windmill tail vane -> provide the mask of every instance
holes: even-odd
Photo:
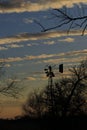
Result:
[[[48,66],[44,69],[46,75],[49,79],[48,80],[48,86],[50,81],[50,83],[51,87],[53,82],[53,77],[55,77],[55,75],[53,71],[53,67],[50,65]],[[59,67],[59,72],[62,73],[63,73],[63,64],[60,64]]]

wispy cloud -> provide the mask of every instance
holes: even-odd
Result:
[[[54,45],[55,43],[55,41],[46,41],[48,42],[44,42],[43,44],[48,45]]]
[[[24,45],[19,45],[21,44],[17,45],[19,44],[9,44],[11,45],[6,45],[7,48],[17,48],[24,47]]]
[[[74,38],[67,38],[58,40],[58,41],[67,42],[71,42],[69,43],[74,42]]]
[[[54,64],[55,62],[55,64],[63,62],[64,63],[70,63],[71,62],[72,63],[79,62],[83,60],[87,59],[87,56],[82,57],[84,56],[78,56],[78,58],[76,57],[72,58],[68,58],[54,59],[50,59],[41,61],[41,63],[47,63],[48,64],[49,63]],[[40,62],[39,61],[39,63],[40,63]]]
[[[50,55],[44,54],[39,55],[35,56],[31,55],[23,57],[9,57],[6,59],[2,59],[4,58],[0,59],[0,62],[17,62],[25,60],[29,60],[42,59],[54,57],[54,54],[48,54]]]
[[[6,64],[3,66],[7,68],[11,67],[11,64]]]
[[[70,7],[74,5],[72,4],[79,3],[87,3],[87,0],[82,0],[84,1],[80,0],[71,0],[73,1],[65,0],[44,0],[44,1],[42,0],[38,1],[40,0],[36,1],[28,0],[30,1],[20,0],[13,1],[15,0],[10,0],[8,1],[1,1],[0,4],[0,13],[8,13],[17,12],[15,13],[23,12],[27,12],[25,11],[29,12],[34,11],[46,10],[52,8],[62,8],[60,7],[67,5],[65,6]]]
[[[32,40],[34,41],[44,39],[56,38],[64,36],[67,36],[67,33],[66,31],[52,31],[50,32],[36,33],[35,34],[27,33],[20,34],[12,36],[0,38],[0,45],[5,44],[11,44],[15,42],[15,43],[19,43],[25,41],[31,41],[29,40],[33,41]],[[82,32],[80,31],[71,31],[68,35],[69,36],[76,36],[81,35]],[[74,40],[69,38],[64,40],[68,41],[67,42],[73,41]],[[49,43],[47,44],[54,44],[53,41]],[[84,35],[87,35],[87,31],[86,30]]]
[[[37,60],[38,63],[44,63],[42,62],[47,63],[53,63],[54,62],[55,63],[60,61],[67,62],[72,62],[79,61],[83,59],[83,57],[86,58],[87,56],[87,49],[83,49],[85,50],[81,50],[69,52],[64,53],[52,54],[47,54],[33,55],[29,55],[22,57],[9,57],[6,59],[2,59],[4,58],[0,59],[0,62],[4,62],[3,61],[7,63],[12,62],[18,62],[26,60]],[[76,57],[77,55],[78,57],[79,58]]]
[[[43,59],[47,58],[54,57],[55,54],[40,54],[42,55],[34,56],[27,56],[23,59],[27,60],[30,59],[28,60],[39,59]]]
[[[30,43],[32,44],[27,44],[28,47],[34,46],[38,46],[40,44],[36,43]]]
[[[10,48],[20,48],[25,46],[23,45],[18,44],[20,45],[16,44],[12,44],[14,43],[10,44],[6,44],[5,46],[0,46],[0,51],[4,51],[9,49]]]
[[[28,24],[29,23],[33,23],[34,22],[33,19],[30,19],[26,18],[22,21],[25,21],[23,22]]]
[[[5,50],[7,50],[9,48],[0,46],[0,51]]]
[[[3,59],[0,59],[0,62],[17,62],[25,60],[24,59],[20,57],[8,57],[10,58],[5,59],[7,58]]]

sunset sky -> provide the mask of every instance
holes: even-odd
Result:
[[[0,62],[4,61],[5,63],[6,75],[5,73],[6,79],[10,80],[16,77],[19,86],[23,86],[24,88],[22,94],[23,96],[18,99],[13,99],[13,98],[0,95],[0,117],[11,117],[11,118],[21,113],[21,104],[25,101],[26,101],[28,95],[32,90],[45,87],[47,84],[47,80],[46,76],[44,72],[44,69],[46,65],[52,65],[56,64],[57,66],[62,63],[64,64],[64,74],[67,74],[66,70],[72,65],[76,64],[82,60],[87,58],[87,32],[85,29],[85,33],[83,37],[81,34],[81,29],[77,28],[76,30],[72,29],[68,35],[67,32],[68,27],[66,26],[65,26],[44,32],[43,31],[41,26],[34,21],[36,21],[42,25],[46,29],[53,27],[58,24],[58,18],[54,17],[54,13],[58,13],[52,9],[56,9],[55,8],[65,9],[64,5],[68,8],[68,12],[74,17],[75,16],[83,15],[83,12],[86,16],[87,8],[87,0],[71,0],[73,1],[67,0],[0,0]],[[59,72],[56,76],[56,78],[61,74],[59,74]],[[2,78],[2,84],[5,79]]]

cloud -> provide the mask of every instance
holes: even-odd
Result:
[[[0,51],[4,51],[9,49],[10,48],[17,48],[24,47],[24,45],[12,44],[14,43],[7,45],[4,47],[5,46],[0,46]]]
[[[31,55],[23,57],[9,57],[6,59],[0,59],[0,62],[17,62],[27,60],[29,60],[42,59],[54,57],[54,54],[48,54],[50,55],[46,54],[42,54],[40,55],[35,56]]]
[[[12,44],[8,45],[5,45],[9,48],[17,48],[24,47],[24,45]]]
[[[11,67],[11,64],[6,64],[3,66],[7,68]]]
[[[63,39],[59,40],[59,41],[66,42],[74,42],[74,38],[67,38]]]
[[[36,33],[30,34],[32,33],[25,33],[12,36],[0,38],[0,45],[7,44],[11,44],[15,42],[15,43],[19,43],[24,41],[28,41],[32,40],[30,41],[34,40],[33,41],[45,39],[56,38],[64,36],[67,36],[67,33],[66,31],[53,31],[49,32]],[[78,30],[76,31],[71,31],[68,35],[69,36],[77,36],[82,34],[82,32]],[[67,41],[74,40],[69,38],[68,39]],[[87,35],[87,31],[86,30],[84,35]],[[53,40],[51,43],[47,43],[49,44],[53,44]]]
[[[77,57],[71,58],[63,58],[59,59],[55,58],[57,59],[52,59],[44,60],[38,63],[48,63],[55,64],[53,63],[57,64],[62,62],[63,63],[68,63],[72,62],[70,63],[79,62],[83,60],[87,59],[87,56],[82,57],[84,56],[78,56],[78,59]]]
[[[6,63],[11,62],[16,62],[23,61],[23,58],[19,57],[8,57],[10,58],[5,59],[7,58],[3,59],[0,59],[0,62],[8,62]]]
[[[55,41],[47,41],[49,42],[45,42],[42,44],[51,45],[55,44]]]
[[[80,50],[68,52],[64,53],[60,53],[59,56],[76,56],[84,54],[85,56],[87,53],[87,49],[82,49],[84,50]]]
[[[28,24],[29,23],[33,23],[34,22],[33,19],[30,19],[26,18],[22,21],[25,21],[23,22]]]
[[[0,62],[7,62],[5,63],[14,62],[18,62],[26,60],[37,60],[38,63],[43,63],[41,62],[48,63],[54,63],[52,62],[56,63],[61,61],[68,62],[73,62],[82,60],[84,56],[86,59],[87,55],[87,49],[83,49],[85,50],[81,50],[69,52],[64,53],[52,54],[47,54],[33,55],[29,55],[22,57],[9,57],[6,59],[2,59],[4,58],[0,59]],[[77,57],[78,55],[78,59]]]
[[[44,63],[49,64],[49,63],[53,64],[64,63],[69,63],[67,64],[79,62],[82,60],[83,60],[87,59],[87,49],[82,50],[75,51],[64,53],[54,54],[54,56],[48,59],[44,59],[36,62],[39,64],[40,63]]]
[[[6,59],[0,59],[0,62],[5,62],[6,66],[5,64],[5,67],[10,67],[10,62],[17,62],[24,61],[26,60],[31,61],[35,64],[46,64],[44,65],[49,64],[58,64],[56,65],[63,63],[64,65],[64,74],[62,75],[66,76],[70,76],[70,72],[69,74],[67,68],[72,67],[70,66],[75,65],[77,64],[83,60],[86,60],[87,58],[87,49],[83,49],[85,50],[81,50],[64,53],[52,54],[45,54],[35,55],[31,55],[23,57],[10,57]],[[31,81],[37,81],[35,80],[39,81],[43,80],[47,80],[47,77],[44,75],[42,75],[42,72],[35,72],[31,74],[33,75],[31,76],[27,76],[29,77],[24,78],[24,80]],[[36,76],[39,74],[40,77]],[[22,62],[21,63],[22,65]]]
[[[30,55],[32,56],[27,56],[23,59],[28,60],[39,59],[43,59],[47,58],[54,57],[55,54],[43,54],[36,56]]]
[[[30,43],[32,44],[27,44],[28,47],[34,46],[38,46],[40,44],[36,43]]]
[[[9,49],[8,48],[0,46],[0,51],[5,50]]]
[[[52,8],[60,8],[66,5],[67,7],[71,7],[74,5],[72,4],[79,3],[85,3],[86,5],[87,1],[87,0],[82,0],[84,1],[80,0],[71,0],[73,1],[65,0],[43,0],[45,1],[41,0],[36,1],[28,0],[30,1],[20,0],[15,0],[17,1],[11,0],[7,0],[9,1],[1,1],[0,4],[0,13],[11,13],[15,12],[17,13],[24,12],[28,11],[27,12],[35,11],[46,10]]]

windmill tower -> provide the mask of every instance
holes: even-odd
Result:
[[[48,86],[52,86],[53,84],[53,77],[55,77],[54,72],[53,74],[52,66],[48,66],[48,68],[46,69],[44,69],[47,77],[48,77]]]
[[[50,114],[51,112],[52,117],[53,116],[55,112],[54,107],[54,101],[55,99],[54,94],[54,90],[53,77],[55,77],[55,75],[53,71],[53,68],[55,68],[55,64],[54,66],[48,65],[50,66],[47,66],[44,70],[46,74],[46,75],[48,78],[48,87],[49,91],[48,98],[47,97],[49,104],[49,109],[48,107]],[[60,64],[59,67],[59,72],[62,73],[63,73],[63,64]]]

